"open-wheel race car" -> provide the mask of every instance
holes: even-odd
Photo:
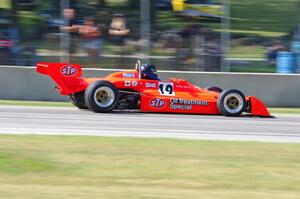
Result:
[[[114,110],[125,110],[134,109],[143,112],[172,113],[197,114],[222,115],[229,116],[238,116],[244,113],[249,115],[265,117],[269,117],[270,114],[266,107],[260,100],[253,96],[245,96],[241,91],[234,89],[223,90],[218,87],[199,88],[186,80],[171,78],[168,80],[162,80],[158,79],[155,66],[150,64],[141,65],[140,60],[135,65],[135,70],[128,70],[113,73],[105,77],[85,78],[81,77],[82,73],[81,66],[77,64],[57,63],[37,63],[37,72],[48,75],[55,81],[57,85],[56,89],[63,95],[69,96],[72,103],[80,109],[89,109],[95,112],[110,112]]]

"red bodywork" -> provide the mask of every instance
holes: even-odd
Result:
[[[127,71],[116,72],[103,78],[81,78],[82,72],[80,65],[76,64],[58,63],[37,63],[37,72],[48,75],[56,82],[58,86],[57,88],[62,95],[70,95],[84,90],[92,83],[99,80],[106,80],[112,83],[120,90],[138,92],[140,95],[140,112],[154,112],[177,113],[204,114],[212,114],[216,115],[221,114],[217,107],[217,100],[220,94],[220,93],[197,87],[186,80],[171,78],[167,81],[140,79],[139,69]],[[248,96],[246,99],[249,107],[247,112],[255,116],[259,116],[268,117],[270,114],[265,105],[258,99],[252,96]]]

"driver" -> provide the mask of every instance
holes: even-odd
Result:
[[[161,80],[158,77],[157,73],[156,75],[157,69],[156,71],[156,66],[152,64],[143,64],[141,67],[141,78],[144,79],[157,80]]]

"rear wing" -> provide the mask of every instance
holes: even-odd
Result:
[[[38,62],[36,70],[37,72],[45,75],[49,75],[54,81],[57,85],[57,90],[59,90],[62,95],[70,95],[70,94],[85,90],[88,85],[88,83],[86,82],[81,78],[82,72],[81,66],[78,64],[59,63],[43,62]]]

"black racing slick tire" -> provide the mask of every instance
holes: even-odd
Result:
[[[215,92],[220,93],[224,90],[217,86],[208,86],[210,87],[205,87],[206,90]]]
[[[101,81],[97,81],[90,84],[86,90],[85,93],[85,101],[88,107],[89,108],[95,112],[99,113],[103,113],[110,112],[115,108],[118,102],[119,97],[119,93],[117,87],[116,89],[115,85],[110,82],[102,80]]]
[[[88,109],[88,108],[85,102],[84,97],[84,91],[80,91],[82,92],[73,93],[73,94],[69,96],[71,103],[75,106],[80,109]]]
[[[224,115],[227,116],[239,116],[245,111],[247,103],[246,102],[245,96],[241,91],[234,89],[228,89],[230,90],[225,90],[221,92],[218,98],[217,103],[218,110]]]

